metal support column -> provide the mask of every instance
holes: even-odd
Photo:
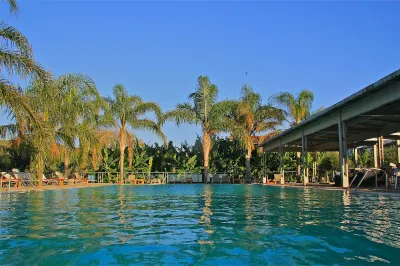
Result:
[[[381,140],[381,154],[382,162],[381,166],[384,170],[385,165],[384,148],[384,138],[382,135]]]
[[[266,171],[266,154],[264,151],[262,154],[262,172],[263,182],[264,184],[267,183],[267,179],[268,179]]]
[[[308,159],[307,150],[307,136],[304,135],[304,131],[303,130],[302,137],[302,149],[301,160],[302,172],[303,180],[303,184],[305,187],[308,183],[309,182],[308,177],[307,164]]]
[[[378,166],[379,168],[383,168],[384,164],[384,138],[382,137],[378,137],[378,154],[379,162]]]
[[[374,163],[374,167],[377,168],[378,168],[378,146],[379,145],[375,144],[373,146],[373,151]]]
[[[285,182],[284,181],[284,163],[283,158],[284,160],[283,155],[283,147],[281,143],[281,141],[280,139],[279,152],[280,164],[279,169],[281,177],[280,179],[280,183],[282,186]]]
[[[357,169],[358,165],[358,148],[354,148],[354,158],[355,166]]]
[[[400,140],[397,140],[396,143],[396,150],[397,152],[396,151],[397,159],[397,163],[400,163]]]
[[[339,112],[338,126],[339,140],[339,152],[341,175],[342,182],[342,186],[343,188],[347,188],[349,184],[348,171],[348,164],[347,143],[347,131],[346,126],[344,122],[341,117],[341,113]]]

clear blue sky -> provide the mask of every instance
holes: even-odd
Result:
[[[220,90],[219,99],[237,98],[242,85],[247,82],[267,100],[271,94],[281,91],[298,92],[305,87],[315,92],[315,108],[331,105],[386,75],[400,68],[400,3],[392,2],[381,3],[377,2],[278,2],[180,2],[92,1],[20,1],[20,12],[17,18],[7,14],[7,4],[1,3],[0,17],[26,34],[33,46],[36,59],[55,75],[76,72],[84,73],[92,77],[103,95],[111,95],[113,84],[123,83],[130,93],[142,96],[145,100],[158,102],[164,110],[172,109],[179,102],[185,102],[189,93],[195,89],[197,76],[207,74]],[[178,128],[169,122],[164,128],[169,139],[179,143],[184,140],[193,142],[200,129],[194,126],[182,126]],[[150,132],[137,134],[147,142],[157,140]],[[0,123],[7,120],[2,116]]]

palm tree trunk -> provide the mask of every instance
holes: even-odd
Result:
[[[120,130],[120,136],[119,134],[120,140],[120,162],[119,160],[120,173],[119,184],[124,184],[124,153],[126,145],[126,133],[125,126],[123,125]]]
[[[36,172],[38,180],[38,186],[39,188],[42,187],[43,183],[44,165],[44,160],[40,152],[38,152],[35,164]]]
[[[98,170],[97,159],[97,150],[94,148],[93,147],[91,154],[91,164],[94,170],[96,171]]]
[[[133,143],[132,136],[130,135],[127,136],[128,148],[128,157],[129,167],[130,171],[132,171],[133,159]]]
[[[209,161],[209,155],[211,144],[211,138],[208,132],[204,131],[203,134],[203,146],[204,164],[203,183],[207,183],[208,179]]]
[[[64,165],[64,177],[67,178],[68,178],[68,172],[69,160],[67,154],[65,154],[64,157],[64,163],[63,161]]]
[[[251,181],[251,149],[248,149],[247,151],[245,164],[246,166],[246,170],[245,183],[250,183]]]

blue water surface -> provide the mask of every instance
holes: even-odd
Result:
[[[347,195],[342,191],[331,191],[308,188],[279,187],[256,185],[194,185],[111,186],[13,194],[2,194],[0,200],[0,265],[194,265],[388,265],[400,265],[400,199],[398,195],[371,193]]]

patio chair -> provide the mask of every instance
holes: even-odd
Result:
[[[16,176],[21,181],[21,185],[26,187],[29,186],[36,186],[37,182],[32,176],[30,173],[31,172],[22,172],[17,174],[13,176]]]
[[[149,184],[162,184],[162,178],[160,178],[160,175],[156,174],[154,176],[150,176],[149,180]]]
[[[135,185],[140,184],[145,184],[145,180],[146,182],[145,178],[136,178],[135,177],[134,182]]]
[[[130,174],[129,176],[128,174],[127,183],[130,184],[134,184],[135,182],[136,176],[134,174]]]
[[[244,183],[244,180],[239,176],[241,175],[233,175],[232,180],[232,184],[236,184],[235,183],[237,184]]]
[[[267,184],[273,183],[276,184],[279,182],[280,182],[281,178],[281,174],[274,174],[274,178],[273,179],[269,179],[267,176]]]
[[[22,172],[24,173],[20,173],[19,176],[21,180],[23,186],[34,186],[34,182],[33,182],[31,174],[28,172]]]
[[[42,181],[43,185],[47,185],[45,186],[52,185],[57,185],[59,181],[56,179],[52,179],[52,178],[50,179],[46,178],[46,177],[43,173],[42,176]]]
[[[56,170],[55,174],[57,178],[57,180],[61,186],[65,184],[63,183],[67,183],[68,184],[70,182],[69,179],[65,178],[63,174],[57,171]]]
[[[5,172],[3,172],[1,173],[0,182],[0,183],[1,188],[4,184],[7,187],[12,187],[10,186],[16,187],[20,187],[21,183],[21,180],[13,177],[9,174]]]
[[[79,173],[76,172],[74,173],[75,177],[75,183],[79,183],[86,184],[88,183],[88,179],[86,178],[81,177],[79,174]]]

